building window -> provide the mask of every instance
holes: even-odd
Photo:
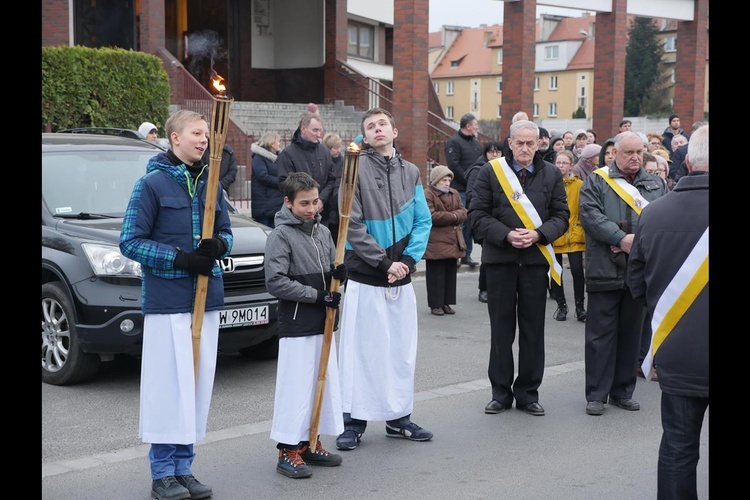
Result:
[[[497,93],[502,93],[502,77],[498,77],[496,80],[496,88]]]
[[[348,26],[348,39],[347,54],[367,59],[374,60],[374,26],[350,22]]]
[[[545,46],[545,60],[557,60],[559,57],[559,47],[560,46],[556,45]]]
[[[539,105],[538,103],[534,103],[533,106],[533,117],[538,118],[539,116]]]
[[[537,91],[539,91],[540,82],[540,78],[539,77],[535,77],[534,80],[534,86],[533,90],[536,92]]]
[[[549,90],[557,90],[558,88],[558,77],[556,76],[550,76],[549,79],[549,87],[548,85]]]
[[[580,95],[578,99],[578,105],[579,107],[584,109],[585,110],[587,102],[586,95],[586,87],[581,87],[580,90]]]
[[[664,51],[667,52],[675,52],[676,50],[676,36],[667,36],[669,37],[665,37],[664,44]]]
[[[447,119],[453,119],[454,117],[454,108],[453,106],[449,106],[447,107],[446,108],[446,112],[445,114]]]
[[[498,65],[502,65],[503,63],[503,49],[499,49],[497,53],[497,63]]]
[[[498,119],[501,118],[501,110],[502,106],[499,104],[497,107],[496,116]]]
[[[439,82],[433,82],[434,90],[436,94],[439,94]]]
[[[548,116],[551,117],[556,117],[557,115],[557,104],[555,103],[549,103],[548,106]]]
[[[453,95],[454,93],[454,82],[450,81],[448,82],[447,83],[446,94],[449,95]]]

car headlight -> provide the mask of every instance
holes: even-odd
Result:
[[[99,276],[133,277],[137,278],[141,278],[141,264],[126,257],[120,252],[118,247],[107,245],[83,243],[82,247],[95,274]]]

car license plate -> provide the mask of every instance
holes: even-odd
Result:
[[[244,308],[230,309],[224,310],[220,312],[220,328],[230,328],[244,326],[251,326],[265,324],[269,324],[269,310],[268,305],[263,305]]]

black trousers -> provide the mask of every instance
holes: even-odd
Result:
[[[542,382],[545,363],[544,334],[548,272],[547,265],[522,265],[514,264],[482,264],[486,271],[491,340],[488,374],[492,387],[492,398],[509,407],[515,398],[517,406],[522,406],[539,400],[538,389]],[[519,332],[518,353],[518,374],[514,381],[514,362],[513,345],[516,333],[516,324]]]
[[[570,265],[570,269],[573,281],[574,299],[576,303],[584,301],[585,280],[584,275],[583,258],[584,252],[572,252],[567,254]],[[552,280],[551,285],[552,297],[556,300],[565,300],[564,288]],[[557,262],[562,266],[563,262],[563,254],[555,254]],[[563,279],[563,273],[561,273],[561,284]]]
[[[636,385],[636,366],[641,340],[644,316],[646,312],[645,303],[642,299],[638,300],[634,299],[629,289],[613,291],[588,292],[588,306],[585,327],[585,395],[587,401],[608,401],[608,395],[618,399],[631,398]]]
[[[427,290],[427,300],[429,308],[441,308],[445,305],[456,305],[457,275],[457,258],[449,258],[447,259],[432,259],[426,260],[425,279]]]

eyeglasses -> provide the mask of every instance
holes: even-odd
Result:
[[[661,145],[661,142],[657,141],[652,141],[651,140],[650,145]]]
[[[556,160],[555,165],[570,165],[573,164],[569,161],[557,161]]]
[[[496,150],[491,150],[487,151],[487,154],[491,156],[497,156],[502,155],[502,151]]]

